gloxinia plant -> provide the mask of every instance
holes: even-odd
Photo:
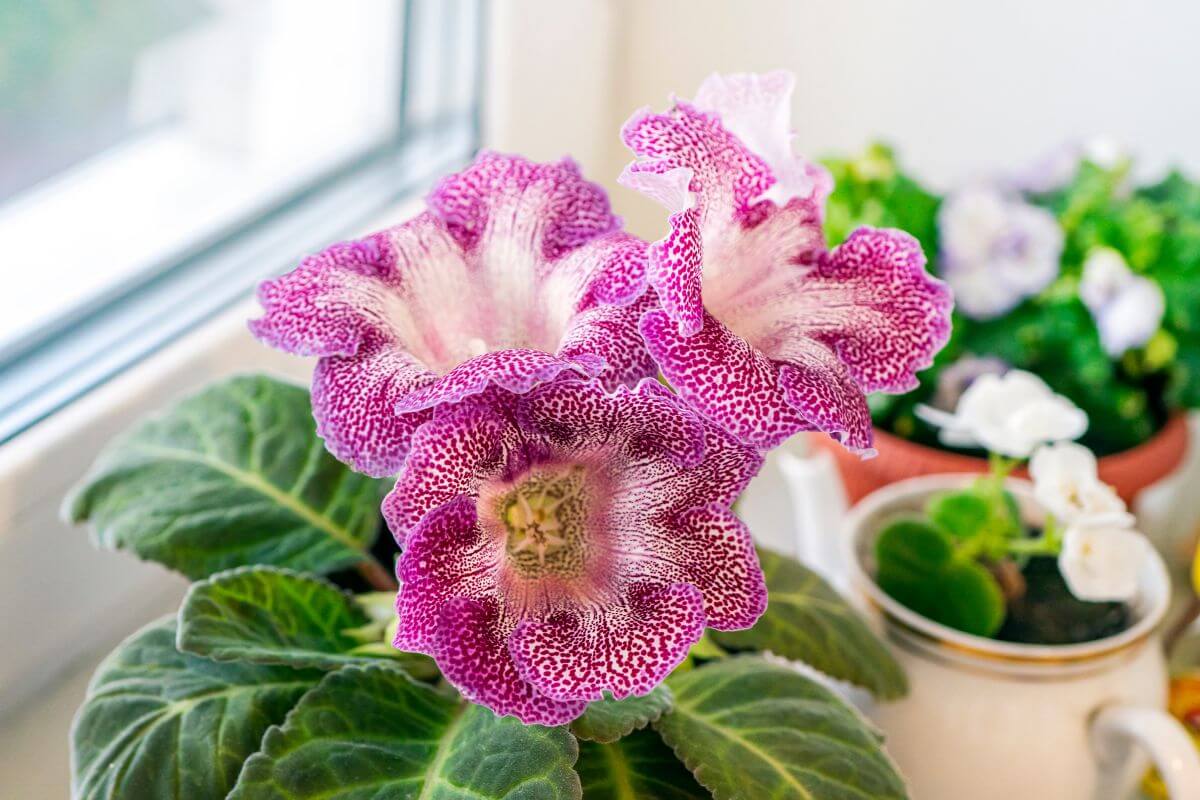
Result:
[[[623,139],[638,157],[621,176],[622,182],[663,203],[670,212],[668,237],[650,246],[648,276],[662,306],[641,318],[641,329],[651,354],[669,383],[702,413],[757,447],[772,447],[803,429],[824,431],[852,450],[870,454],[873,439],[866,392],[906,392],[917,385],[916,371],[927,367],[949,336],[950,291],[924,270],[925,260],[916,239],[900,231],[859,228],[834,250],[826,250],[822,222],[824,202],[833,186],[827,172],[793,154],[790,107],[794,78],[787,72],[757,76],[712,76],[702,84],[693,103],[677,100],[666,115],[641,110],[624,126]]]
[[[1072,441],[1087,429],[1087,415],[1032,374],[1012,370],[1004,376],[984,375],[967,388],[953,414],[927,407],[917,409],[949,442],[988,449],[992,469],[965,489],[943,492],[929,499],[923,516],[897,518],[881,531],[875,545],[878,584],[894,598],[931,619],[976,635],[1042,644],[1074,643],[1117,632],[1129,619],[1123,603],[1134,597],[1148,545],[1120,497],[1098,478],[1096,457],[1090,450]],[[1005,482],[1014,468],[1027,460],[1033,484],[1032,494],[1045,515],[1035,531],[1023,517]]]
[[[827,205],[826,226],[831,242],[842,241],[861,225],[897,225],[918,238],[934,272],[954,289],[956,306],[953,337],[915,391],[902,397],[872,397],[873,421],[883,429],[926,444],[934,443],[937,432],[915,415],[920,403],[952,409],[962,371],[975,369],[981,359],[1032,372],[1082,408],[1094,422],[1082,441],[1102,456],[1127,449],[1150,439],[1175,412],[1200,407],[1200,295],[1194,289],[1200,270],[1200,183],[1175,171],[1156,183],[1141,185],[1131,180],[1133,159],[1110,142],[1098,140],[1061,148],[1029,169],[972,181],[941,194],[924,186],[903,170],[890,150],[877,144],[861,156],[826,162],[837,182]]]
[[[731,506],[761,465],[765,448],[800,430],[821,430],[866,453],[872,444],[865,392],[908,388],[948,335],[949,290],[925,274],[919,247],[899,231],[862,230],[834,252],[824,249],[819,222],[829,177],[790,152],[790,77],[774,74],[709,79],[693,107],[680,103],[669,116],[638,114],[625,131],[639,157],[628,179],[676,205],[666,240],[649,245],[622,232],[603,191],[568,161],[544,165],[490,152],[437,185],[417,218],[358,241],[336,244],[259,289],[264,313],[250,328],[264,343],[317,359],[311,392],[263,377],[236,378],[183,401],[112,443],[66,505],[71,519],[91,522],[99,545],[130,550],[195,580],[178,614],[150,625],[121,645],[97,671],[72,733],[73,794],[78,798],[629,797],[903,797],[904,785],[864,720],[796,661],[887,700],[905,692],[904,676],[886,649],[829,586],[798,563],[756,546]]]

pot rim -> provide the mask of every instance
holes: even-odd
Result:
[[[932,620],[904,606],[881,589],[862,562],[862,540],[878,529],[877,517],[913,497],[966,486],[978,478],[975,474],[945,473],[915,477],[894,483],[868,494],[852,508],[846,519],[842,544],[852,583],[883,616],[888,624],[927,644],[965,656],[987,660],[1032,665],[1059,666],[1063,664],[1097,660],[1134,648],[1153,634],[1167,612],[1170,596],[1170,580],[1161,556],[1148,544],[1148,555],[1139,579],[1139,594],[1132,603],[1139,617],[1134,624],[1119,633],[1089,642],[1065,645],[1027,644],[1001,641],[959,631]],[[1005,484],[1026,510],[1038,512],[1029,481],[1010,478]]]
[[[1148,438],[1126,449],[1098,456],[1097,460],[1101,467],[1127,463],[1139,460],[1147,452],[1153,452],[1175,437],[1188,434],[1188,413],[1184,411],[1175,411],[1170,414],[1164,424]],[[952,448],[918,442],[878,426],[874,430],[876,438],[882,437],[887,441],[900,443],[900,446],[923,450],[931,450],[963,464],[984,465],[988,463],[986,456],[975,455]],[[1174,465],[1176,468],[1183,456],[1181,455]],[[938,474],[949,475],[954,473],[948,472]]]

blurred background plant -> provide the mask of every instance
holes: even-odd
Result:
[[[957,305],[952,338],[914,392],[900,396],[877,395],[870,400],[877,426],[923,444],[937,445],[936,432],[913,413],[919,403],[952,409],[961,393],[978,374],[1018,368],[1034,372],[1085,410],[1092,424],[1080,441],[1101,455],[1126,450],[1150,438],[1174,412],[1200,407],[1200,185],[1176,171],[1149,185],[1132,185],[1130,157],[1105,140],[1063,147],[1029,169],[938,195],[904,170],[891,147],[875,143],[859,156],[825,161],[836,182],[825,220],[830,244],[842,241],[857,225],[895,226],[909,231],[920,240],[932,270],[955,288]]]

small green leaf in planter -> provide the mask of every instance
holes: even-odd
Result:
[[[641,730],[612,743],[581,741],[579,761],[576,768],[580,776],[585,800],[709,800],[713,796],[701,786],[653,730]]]
[[[1019,515],[1015,500],[1009,492],[1001,492],[996,499],[974,488],[943,492],[936,495],[927,503],[925,511],[931,522],[958,540],[967,540],[981,535],[996,539],[1006,539],[1018,533],[1020,528]]]
[[[710,663],[667,680],[675,696],[675,706],[654,725],[666,742],[717,800],[758,800],[762,798],[826,798],[830,800],[905,798],[904,783],[880,746],[879,737],[858,714],[828,690],[793,669],[753,656],[740,656]]]
[[[991,573],[972,558],[956,553],[954,541],[947,533],[921,520],[904,518],[893,521],[880,533],[875,545],[877,568],[876,581],[887,594],[910,609],[935,621],[965,632],[986,637],[994,635],[1004,621],[1005,603],[1001,588]]]
[[[260,663],[332,669],[354,663],[378,663],[381,658],[393,657],[399,665],[418,668],[417,677],[429,674],[424,667],[429,658],[379,647],[379,655],[364,653],[361,640],[353,635],[354,631],[370,624],[369,616],[350,595],[325,579],[272,567],[247,567],[219,573],[192,586],[179,613],[178,645],[181,650],[221,661],[240,660]],[[383,623],[377,626],[382,637]]]
[[[613,742],[657,720],[671,707],[672,701],[670,691],[665,684],[661,684],[644,696],[632,696],[618,701],[606,694],[604,699],[590,703],[584,714],[571,723],[571,731],[579,738],[605,743]]]
[[[767,582],[769,597],[767,610],[754,626],[748,630],[731,632],[711,631],[710,635],[722,646],[734,650],[767,650],[789,659],[805,662],[832,677],[864,687],[880,698],[890,699],[902,696],[908,689],[901,667],[861,618],[819,575],[794,560],[760,547],[759,557]]]
[[[184,400],[110,443],[64,507],[73,522],[90,521],[98,545],[113,549],[130,549],[141,558],[159,562],[196,580],[237,565],[268,564],[324,574],[364,559],[378,531],[378,510],[384,482],[356,474],[329,455],[316,435],[307,390],[261,376],[234,378]]]
[[[486,708],[470,704],[411,680],[400,671],[382,666],[350,667],[328,674],[318,687],[303,698],[282,726],[267,731],[261,751],[248,760],[229,800],[361,800],[365,798],[421,798],[425,800],[465,800],[469,798],[527,798],[531,800],[581,797],[579,777],[572,769],[578,755],[577,741],[563,728],[527,726],[512,718],[499,718]]]
[[[172,617],[146,627],[122,643],[97,670],[71,732],[72,797],[81,800],[146,800],[150,798],[187,798],[191,800],[221,800],[234,785],[245,759],[257,750],[266,728],[282,721],[304,693],[317,684],[323,673],[286,667],[218,662],[182,653],[175,648],[175,621]]]

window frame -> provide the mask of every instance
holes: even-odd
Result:
[[[46,322],[0,352],[0,446],[117,374],[209,320],[250,293],[260,279],[290,269],[299,258],[347,235],[378,214],[429,185],[437,176],[465,164],[478,147],[481,133],[485,21],[481,0],[461,0],[451,5],[434,0],[403,0],[401,18],[397,121],[392,134],[377,144],[339,162],[206,240],[184,243],[179,252],[117,283],[68,313]]]

